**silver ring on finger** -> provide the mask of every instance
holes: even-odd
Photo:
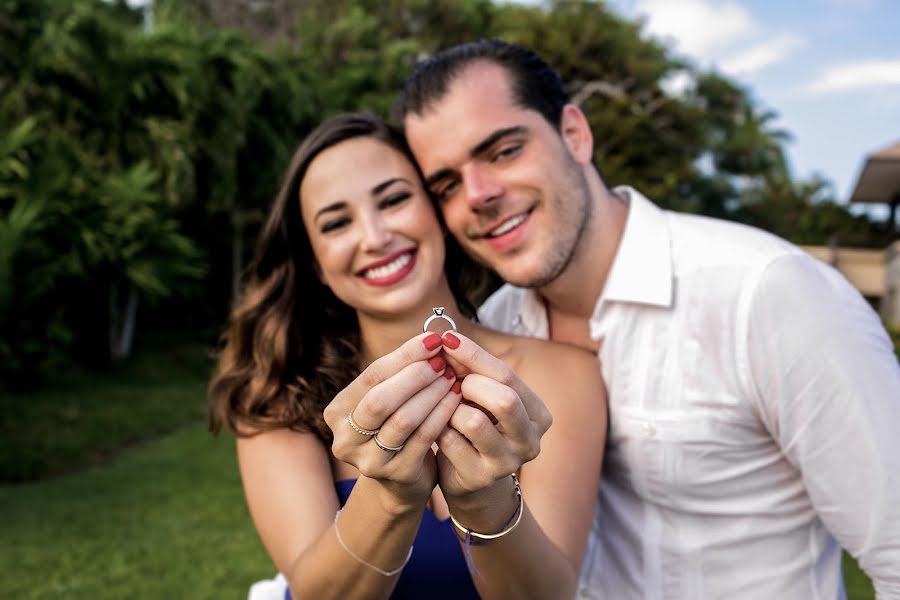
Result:
[[[444,313],[446,307],[433,307],[433,314],[426,319],[423,326],[423,332],[427,332],[429,324],[436,319],[442,319],[448,321],[454,332],[458,331],[457,327],[453,319]]]
[[[382,442],[378,439],[377,435],[373,435],[373,439],[376,445],[383,450],[389,452],[395,453],[401,451],[405,444],[400,444],[399,446],[393,447],[387,445]]]
[[[364,436],[372,436],[376,435],[379,431],[379,429],[371,430],[365,429],[359,426],[354,420],[352,416],[352,410],[348,415],[347,420],[351,428],[356,432]]]

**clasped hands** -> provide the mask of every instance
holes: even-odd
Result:
[[[458,332],[434,333],[426,331],[371,364],[325,408],[324,417],[334,434],[332,451],[336,458],[356,467],[363,476],[380,481],[401,508],[422,507],[438,484],[449,503],[471,497],[506,478],[540,453],[540,440],[553,420],[547,408],[509,366]]]

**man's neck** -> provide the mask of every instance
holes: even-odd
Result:
[[[605,188],[599,178],[590,178],[593,201],[593,211],[582,241],[571,261],[563,273],[549,284],[537,290],[547,305],[551,339],[586,346],[590,339],[588,325],[611,270],[623,234],[628,212],[628,202]]]

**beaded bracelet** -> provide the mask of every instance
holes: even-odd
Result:
[[[451,513],[450,518],[454,526],[463,533],[467,541],[473,538],[484,541],[488,541],[500,538],[512,532],[520,523],[524,510],[524,503],[519,482],[514,472],[511,476],[513,480],[518,503],[515,513],[511,516],[503,530],[494,534],[482,534],[465,527],[458,522]]]

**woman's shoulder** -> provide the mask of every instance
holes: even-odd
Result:
[[[585,349],[568,344],[533,338],[504,334],[498,334],[492,345],[497,349],[493,354],[504,361],[529,385],[545,381],[558,386],[560,381],[565,380],[566,386],[582,384],[587,385],[603,385],[597,355]]]

